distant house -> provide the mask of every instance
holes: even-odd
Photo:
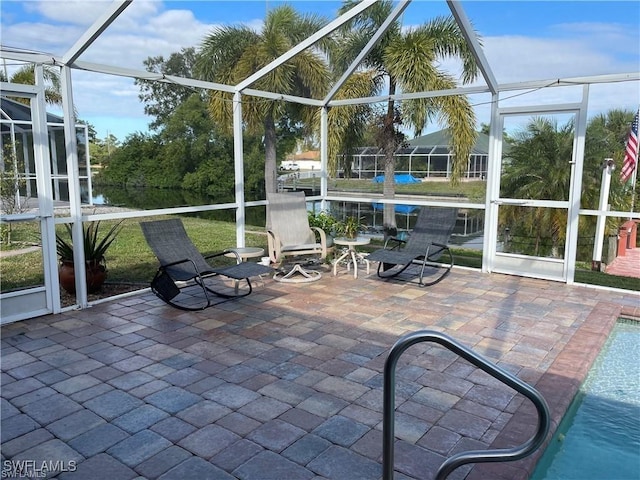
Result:
[[[34,140],[30,106],[2,96],[0,106],[0,142],[3,148],[11,148],[16,158],[16,164],[11,167],[17,169],[18,177],[25,181],[24,187],[20,190],[20,195],[29,198],[37,198],[37,179],[33,148]],[[67,158],[64,133],[64,118],[47,112],[47,123],[50,164],[53,192],[53,201],[69,201],[69,192],[67,168]],[[84,202],[90,202],[92,197],[92,190],[90,161],[88,147],[88,125],[77,124],[76,129],[77,150],[79,162],[79,175],[81,194]],[[5,167],[4,159],[0,156],[0,170],[4,171]]]
[[[281,168],[284,170],[314,170],[318,171],[321,169],[320,152],[315,150],[309,150],[293,154],[287,155],[286,159],[282,163]]]
[[[442,130],[409,140],[407,147],[399,148],[396,152],[396,174],[408,174],[418,178],[449,178],[451,171],[451,161],[450,142],[447,130]],[[360,147],[352,157],[352,177],[368,179],[384,174],[384,155],[379,147]],[[470,179],[485,179],[487,171],[489,136],[483,133],[479,133],[469,158],[468,165],[463,178]]]

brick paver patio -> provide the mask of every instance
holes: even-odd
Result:
[[[445,332],[536,387],[549,403],[555,429],[620,312],[640,317],[640,296],[522,278],[455,269],[442,283],[428,288],[381,281],[374,276],[326,275],[316,283],[296,285],[267,281],[250,296],[196,313],[178,311],[166,306],[148,292],[83,309],[2,326],[2,442],[3,478],[12,476],[8,468],[51,467],[47,478],[109,480],[141,478],[157,479],[376,479],[381,477],[382,369],[390,346],[403,334],[426,328]],[[441,347],[430,344],[413,345],[398,362],[395,464],[397,479],[430,479],[446,457],[468,449],[517,446],[532,435],[537,416],[529,402]],[[535,464],[536,457],[516,462],[461,467],[449,478],[525,480]]]

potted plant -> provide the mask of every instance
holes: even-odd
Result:
[[[362,226],[359,218],[352,216],[348,216],[341,225],[341,230],[344,236],[349,239],[353,239],[356,238],[359,231]]]
[[[116,224],[100,239],[99,234],[100,221],[90,223],[88,227],[83,227],[84,248],[86,267],[86,283],[88,292],[93,293],[99,290],[105,281],[107,273],[105,253],[115,239],[121,228],[122,220]],[[69,240],[56,233],[56,240],[57,252],[60,259],[59,276],[61,286],[70,294],[75,294],[75,288],[74,247],[71,241],[72,235],[71,225],[65,224]]]

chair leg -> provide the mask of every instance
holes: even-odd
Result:
[[[316,271],[311,272],[304,270],[299,264],[295,264],[295,266],[287,273],[283,275],[278,273],[274,274],[274,280],[285,283],[302,283],[315,281],[321,279],[321,273]],[[297,272],[301,277],[294,276]]]
[[[167,304],[175,308],[186,311],[200,311],[208,308],[211,304],[208,294],[205,293],[206,303],[200,306],[193,307],[189,307],[185,305],[173,301],[174,296],[170,298],[164,295],[159,291],[152,286],[151,291],[160,299]]]
[[[172,300],[181,294],[181,290],[175,283],[168,273],[164,270],[160,268],[156,273],[150,285],[151,291],[160,299],[172,307],[188,311],[198,311],[206,309],[211,303],[207,293],[203,288],[206,300],[206,304],[195,307],[188,307]]]
[[[377,272],[378,277],[383,278],[391,278],[396,276],[400,274],[406,270],[412,263],[412,262],[405,264],[392,264],[379,262]]]
[[[448,275],[451,270],[453,266],[453,255],[448,247],[443,250],[448,254],[449,260],[448,264],[432,261],[427,258],[423,263],[420,274],[419,283],[420,287],[432,286],[438,283],[444,279]],[[438,277],[431,281],[427,282],[423,281],[425,267],[428,262],[432,262],[431,266],[444,270]]]
[[[196,283],[200,284],[203,289],[214,294],[215,295],[227,299],[240,298],[248,295],[252,293],[252,285],[248,277],[244,279],[247,283],[248,291],[239,294],[239,282],[242,280],[234,280],[234,286],[233,288],[236,293],[234,294],[225,293],[221,291],[216,290],[210,287],[205,284],[206,279],[215,277],[219,276],[217,274],[204,277],[203,276],[200,280],[196,278]]]

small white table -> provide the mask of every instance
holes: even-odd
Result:
[[[370,268],[369,262],[364,254],[357,252],[355,247],[370,244],[370,238],[366,237],[358,237],[353,239],[342,237],[334,238],[334,243],[337,245],[346,246],[347,250],[337,259],[335,261],[333,265],[333,271],[334,277],[337,273],[337,267],[340,262],[347,259],[347,270],[350,269],[351,264],[353,264],[354,270],[354,278],[357,278],[358,270],[358,263],[360,262],[366,264],[367,274],[369,274]]]
[[[248,259],[253,258],[262,257],[265,253],[263,248],[255,247],[238,247],[234,248],[230,248],[231,252],[225,254],[225,257],[233,258],[237,258],[233,252],[236,252],[240,258],[240,262],[246,262]],[[235,280],[235,286],[237,292],[240,281]],[[263,286],[264,284],[264,280],[261,274],[257,277],[262,281]]]
[[[262,257],[264,254],[264,249],[257,247],[241,247],[243,248],[237,247],[239,248],[229,248],[232,252],[236,252],[243,262],[247,260],[247,259],[252,258]],[[224,255],[227,257],[233,258],[236,256],[231,252]]]

